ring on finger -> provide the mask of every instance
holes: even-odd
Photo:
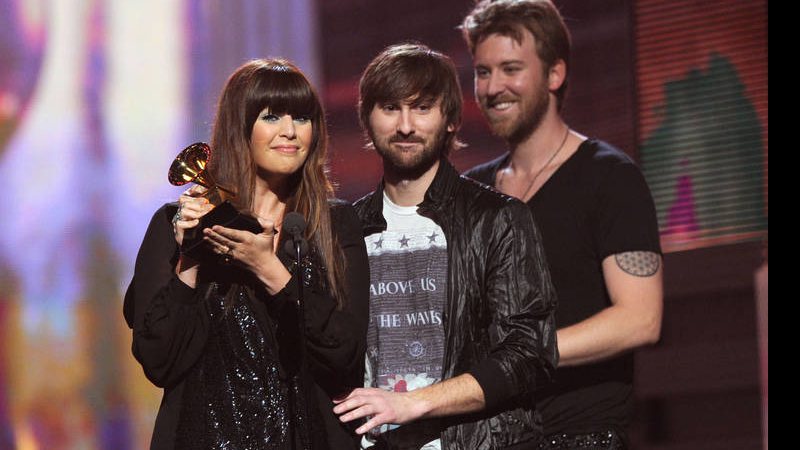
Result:
[[[219,259],[221,264],[224,265],[229,265],[233,261],[233,257],[230,252],[230,247],[229,249],[226,253],[221,254]]]
[[[182,204],[178,209],[176,213],[173,217],[172,222],[173,226],[177,224],[178,221],[182,220]]]

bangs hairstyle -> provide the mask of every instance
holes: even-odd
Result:
[[[334,189],[328,178],[327,155],[327,128],[324,112],[317,93],[300,69],[286,59],[256,59],[243,64],[230,76],[220,97],[212,137],[212,154],[209,163],[209,173],[220,185],[234,188],[238,196],[231,201],[241,210],[253,211],[254,195],[258,169],[251,153],[250,142],[253,127],[261,112],[267,108],[271,114],[310,118],[312,125],[312,138],[307,159],[301,168],[288,179],[289,196],[286,200],[286,212],[297,211],[305,217],[307,222],[305,236],[320,254],[329,286],[340,307],[343,300],[344,259],[331,227],[329,200],[333,197]]]
[[[462,106],[462,95],[456,69],[451,59],[445,55],[419,43],[405,43],[387,47],[369,64],[362,75],[359,85],[359,119],[364,130],[369,131],[369,117],[375,105],[409,102],[413,105],[441,100],[440,107],[446,126],[453,126],[454,132],[448,132],[444,147],[445,154],[464,145],[455,138],[461,124]]]
[[[483,0],[478,2],[474,8],[465,18],[461,26],[462,34],[473,57],[476,46],[492,34],[508,36],[521,45],[525,29],[534,35],[537,55],[543,63],[543,70],[547,73],[558,60],[563,60],[569,74],[571,45],[569,32],[558,10],[550,0]],[[555,94],[560,108],[566,93],[568,81],[566,78]]]
[[[242,125],[246,127],[244,133],[249,136],[253,126],[262,110],[268,108],[270,113],[278,115],[288,114],[294,117],[302,116],[311,119],[316,126],[322,117],[322,108],[315,92],[306,78],[299,70],[287,61],[279,60],[271,60],[271,62],[264,65],[263,69],[254,74],[252,86],[243,102],[246,109],[245,121]],[[319,127],[314,127],[315,132]]]

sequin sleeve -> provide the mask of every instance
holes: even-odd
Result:
[[[158,210],[151,220],[138,254],[133,277],[125,296],[124,309],[125,319],[133,331],[132,352],[143,368],[148,379],[158,387],[168,387],[178,382],[197,360],[203,350],[208,334],[208,315],[195,290],[181,282],[173,272],[178,258],[178,248],[173,236],[170,219],[176,211],[176,204],[167,204]]]

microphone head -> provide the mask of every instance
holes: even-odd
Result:
[[[297,254],[299,249],[299,255],[302,259],[308,252],[308,243],[305,239],[293,240],[285,240],[284,247],[284,251],[294,257],[298,256]]]
[[[306,223],[304,217],[299,213],[294,211],[285,215],[282,225],[283,231],[291,236],[295,239],[301,237],[306,227]]]

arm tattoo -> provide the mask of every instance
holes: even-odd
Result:
[[[657,253],[645,251],[622,252],[614,255],[618,267],[625,272],[634,276],[643,277],[649,277],[653,275],[658,271],[660,264],[660,258]]]

